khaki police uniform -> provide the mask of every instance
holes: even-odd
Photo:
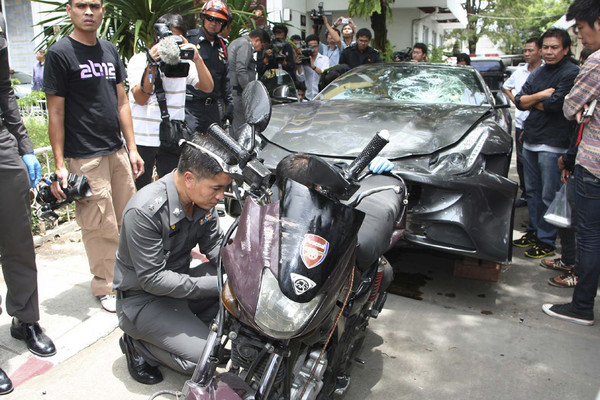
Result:
[[[218,305],[217,279],[215,266],[222,239],[217,213],[214,209],[207,211],[195,206],[191,217],[186,215],[179,199],[172,172],[141,190],[131,199],[124,212],[120,239],[115,264],[114,287],[117,291],[117,312],[120,328],[133,339],[135,349],[151,366],[164,365],[181,372],[192,373],[203,350],[209,330],[206,323],[215,316]],[[190,252],[197,244],[211,262],[190,269]]]

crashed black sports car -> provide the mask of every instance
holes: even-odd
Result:
[[[333,81],[312,102],[275,105],[269,126],[262,134],[266,142],[260,155],[270,167],[290,152],[306,152],[334,161],[354,158],[376,132],[386,128],[390,133],[390,142],[380,154],[395,163],[394,171],[403,177],[408,187],[409,200],[404,243],[500,262],[510,261],[513,203],[517,185],[507,178],[512,150],[512,143],[507,120],[501,111],[509,105],[495,100],[479,73],[472,67],[437,64],[409,63],[367,64],[354,69]]]

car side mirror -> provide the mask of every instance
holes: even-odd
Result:
[[[498,91],[496,94],[495,99],[496,101],[494,107],[496,109],[500,109],[509,108],[511,107],[511,103],[508,97],[504,92]]]
[[[273,91],[273,97],[277,100],[288,102],[292,101],[297,103],[298,99],[297,94],[290,86],[286,85],[282,85],[277,87]]]

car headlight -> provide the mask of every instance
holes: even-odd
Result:
[[[438,154],[432,166],[432,173],[451,174],[459,174],[469,171],[475,163],[488,137],[488,132],[486,127],[480,126],[474,129],[455,146]]]
[[[310,302],[304,303],[295,302],[286,297],[280,290],[278,281],[270,269],[266,268],[263,271],[261,281],[261,287],[254,320],[259,327],[266,333],[272,337],[284,339],[292,337],[302,329],[317,309],[322,299],[322,294],[316,296]]]

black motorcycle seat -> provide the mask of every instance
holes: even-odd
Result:
[[[366,214],[362,225],[358,233],[358,241],[359,247],[357,253],[357,262],[360,269],[364,271],[372,265],[390,246],[391,240],[395,225],[403,206],[402,202],[404,193],[403,183],[394,177],[386,175],[371,175],[360,181],[360,187],[355,195],[374,188],[378,187],[391,185],[400,186],[400,193],[396,193],[392,190],[387,190],[373,194],[363,199],[356,208]]]

